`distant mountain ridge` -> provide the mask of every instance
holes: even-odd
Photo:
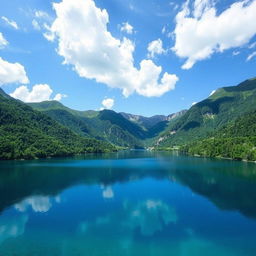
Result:
[[[8,152],[6,158],[16,154],[14,149],[23,150],[24,154],[33,156],[34,152],[40,156],[67,154],[84,151],[104,151],[102,147],[106,147],[107,150],[113,150],[113,145],[123,148],[143,148],[147,147],[158,149],[176,148],[180,147],[183,151],[208,156],[228,156],[246,159],[254,159],[256,144],[250,143],[248,137],[253,141],[256,137],[254,124],[256,112],[256,78],[251,78],[235,86],[220,88],[206,99],[194,105],[188,110],[184,110],[167,116],[163,115],[157,115],[149,117],[127,113],[118,113],[112,110],[92,111],[79,111],[71,109],[56,101],[49,101],[25,104],[12,98],[0,88],[0,129],[2,136],[0,142],[0,158],[2,153]],[[38,136],[49,153],[41,153],[41,145],[32,141]],[[27,145],[28,149],[22,147],[21,141],[25,135],[29,138]],[[227,146],[229,153],[225,155],[224,148],[219,147],[222,144]],[[249,130],[243,124],[248,124],[250,133],[245,131]],[[208,145],[219,150],[213,151]],[[239,145],[234,148],[234,143]],[[48,139],[49,145],[45,144]]]
[[[186,111],[187,110],[183,110],[176,113],[171,114],[167,116],[163,115],[155,115],[150,117],[146,117],[139,115],[129,114],[131,113],[120,112],[121,115],[132,122],[136,123],[140,125],[145,129],[149,129],[156,125],[157,124],[164,121],[169,121],[185,113]]]
[[[228,123],[233,121],[245,114],[252,112],[256,110],[256,80],[254,77],[253,79],[249,79],[235,86],[224,87],[219,89],[208,98],[192,106],[182,117],[171,124],[164,132],[160,134],[156,140],[155,145],[162,147],[166,147],[182,145],[201,139],[206,138],[212,134],[215,131],[219,129]]]
[[[149,118],[141,116],[131,115],[133,114],[118,113],[112,110],[92,111],[94,110],[84,111],[79,111],[71,109],[56,101],[44,101],[46,102],[34,103],[27,103],[32,107],[37,110],[41,111],[63,125],[66,126],[78,134],[106,141],[122,147],[135,148],[141,148],[145,147],[146,141],[151,139],[157,135],[165,129],[169,121],[180,116],[186,112],[184,111],[166,116],[156,116]],[[143,122],[139,123],[134,120],[135,116],[139,118]]]

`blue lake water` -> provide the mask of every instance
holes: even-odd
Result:
[[[138,151],[100,155],[89,155],[85,157],[28,161],[4,161],[0,163],[0,255],[37,256],[55,255],[68,256],[78,255],[99,256],[123,256],[127,255],[150,256],[168,255],[183,256],[225,256],[256,256],[256,164],[240,162],[187,157],[168,153],[158,153]]]

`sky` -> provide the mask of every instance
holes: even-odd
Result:
[[[225,0],[198,0],[192,1],[156,0],[55,0],[29,0],[23,1],[17,0],[1,1],[0,17],[0,87],[12,96],[25,102],[38,102],[46,100],[57,100],[71,108],[79,110],[91,110],[112,109],[118,112],[124,112],[149,116],[160,114],[167,115],[181,110],[190,108],[192,104],[206,98],[215,90],[220,87],[236,85],[245,80],[256,76],[256,0],[237,1]]]

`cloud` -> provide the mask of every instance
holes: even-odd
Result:
[[[33,27],[34,29],[39,31],[40,29],[41,31],[41,26],[39,24],[37,20],[33,19],[32,22]]]
[[[248,48],[250,49],[254,49],[252,48],[256,47],[256,42],[254,42],[250,44]]]
[[[12,27],[17,30],[19,29],[19,28],[16,22],[12,20],[9,20],[7,17],[3,16],[1,17],[3,21],[4,20],[6,23],[6,24]]]
[[[163,34],[165,34],[167,29],[166,26],[163,26],[161,32]]]
[[[108,98],[107,98],[103,100],[102,103],[103,107],[106,109],[112,109],[112,108],[114,105],[114,99]]]
[[[213,95],[216,91],[217,90],[213,90],[210,94],[209,97]]]
[[[3,34],[0,32],[0,49],[2,49],[6,46],[8,45],[8,41],[4,38]]]
[[[133,34],[133,26],[131,25],[127,22],[123,23],[122,23],[120,30],[123,32],[126,32],[128,34]]]
[[[256,51],[253,52],[248,56],[246,60],[249,61],[256,56]]]
[[[35,84],[30,92],[28,88],[28,87],[23,85],[17,88],[16,88],[14,92],[9,95],[12,97],[21,100],[24,102],[40,102],[45,101],[56,100],[60,101],[63,97],[66,97],[66,95],[60,94],[58,93],[52,100],[51,97],[53,91],[49,85],[45,84],[36,84],[36,86]]]
[[[68,97],[67,96],[66,94],[62,94],[58,93],[59,94],[55,94],[57,95],[52,99],[56,101],[61,101],[63,97],[64,98]]]
[[[239,55],[240,53],[240,51],[233,51],[232,55],[235,56]]]
[[[147,51],[148,49],[148,57],[153,58],[156,56],[154,55],[160,55],[166,52],[165,51],[163,48],[163,44],[161,39],[156,39],[158,40],[155,40],[149,43],[148,46]]]
[[[174,89],[175,85],[178,80],[177,76],[166,73],[162,74],[162,67],[155,65],[151,60],[142,60],[139,65],[139,69],[134,66],[134,59],[133,55],[135,48],[134,43],[125,37],[121,40],[114,37],[107,29],[109,18],[107,11],[104,9],[97,8],[93,0],[63,0],[62,2],[52,4],[56,13],[56,18],[48,31],[48,35],[53,35],[58,42],[58,54],[64,58],[63,64],[72,66],[79,76],[89,79],[94,79],[99,83],[103,83],[112,88],[118,88],[122,90],[123,95],[127,97],[136,92],[141,95],[149,97],[162,95],[170,90]]]
[[[0,57],[0,86],[5,84],[16,83],[21,83],[25,84],[29,83],[29,80],[26,74],[25,68],[20,64],[18,63],[10,63],[4,60]]]
[[[50,18],[49,14],[41,10],[36,10],[35,13],[35,17],[38,18],[46,19],[50,19]]]
[[[256,7],[256,1],[250,1],[246,0],[233,3],[232,5],[221,13],[217,15],[217,11],[212,0],[195,0],[193,8],[189,8],[189,1],[184,4],[183,9],[176,15],[176,26],[174,31],[175,39],[175,43],[173,50],[177,56],[188,59],[182,67],[184,69],[190,69],[198,61],[206,59],[216,52],[222,52],[228,49],[233,48],[240,47],[248,43],[256,33],[255,19]]]
[[[53,20],[51,16],[48,13],[41,10],[37,10],[33,12],[33,16],[32,25],[34,29],[39,31],[45,29],[43,30],[48,30],[49,26],[47,25]]]
[[[197,104],[197,102],[194,102],[190,105],[193,106]]]

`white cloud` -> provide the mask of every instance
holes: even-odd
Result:
[[[0,49],[2,49],[6,46],[8,45],[8,41],[4,38],[3,34],[0,32]]]
[[[240,53],[240,51],[233,51],[232,55],[235,56],[239,55]]]
[[[45,32],[46,34],[47,35],[48,29],[49,31],[49,26],[48,24],[53,20],[51,16],[48,13],[41,10],[37,10],[33,12],[33,17],[32,24],[34,29],[39,31],[42,30],[46,30],[47,32]],[[43,34],[45,36],[46,38],[45,34]]]
[[[166,26],[163,26],[161,32],[162,34],[166,34],[165,33],[167,29],[166,30]]]
[[[52,100],[51,96],[53,92],[53,91],[49,85],[45,84],[38,84],[33,86],[31,91],[29,91],[28,87],[23,85],[17,88],[16,88],[14,92],[9,95],[12,97],[21,100],[25,102],[40,102],[45,101],[56,100],[60,101],[63,97],[66,97],[66,95],[60,94],[58,93]]]
[[[154,55],[160,55],[166,52],[165,51],[163,48],[163,44],[161,39],[156,39],[158,40],[155,40],[149,43],[148,46],[147,51],[148,49],[148,57],[153,58],[156,56]]]
[[[246,0],[233,3],[230,7],[218,15],[215,7],[213,1],[209,0],[195,0],[193,11],[189,6],[189,2],[188,0],[176,17],[176,26],[174,31],[175,37],[175,43],[173,50],[180,58],[188,58],[182,68],[185,69],[189,69],[198,61],[208,58],[215,52],[222,52],[228,49],[242,46],[248,43],[256,33],[255,19],[256,7],[256,1],[250,1]]]
[[[120,30],[123,32],[126,32],[128,34],[133,34],[133,26],[131,25],[127,22],[123,23],[122,23]]]
[[[107,98],[103,100],[102,103],[102,104],[105,109],[112,109],[114,105],[114,99],[108,98]]]
[[[194,102],[190,105],[193,106],[197,104],[197,102]]]
[[[17,30],[19,29],[19,28],[16,22],[12,20],[9,20],[7,17],[3,16],[1,17],[3,21],[4,20],[6,23],[6,24],[12,27]]]
[[[35,13],[35,17],[38,18],[46,19],[50,19],[50,16],[48,15],[49,14],[41,10],[36,10]]]
[[[248,48],[250,49],[254,49],[252,48],[256,47],[256,42],[254,42],[250,44]]]
[[[125,38],[121,40],[114,38],[107,28],[109,21],[108,11],[97,8],[93,0],[63,0],[62,2],[52,4],[56,13],[56,18],[49,30],[49,35],[53,34],[58,41],[58,54],[64,58],[63,64],[72,65],[79,76],[89,79],[94,79],[99,83],[103,83],[112,88],[120,88],[126,97],[135,92],[141,95],[149,97],[154,96],[160,96],[165,93],[174,88],[178,78],[176,75],[171,75],[167,73],[161,74],[162,68],[155,65],[151,60],[141,60],[138,70],[134,65],[134,61],[133,54],[136,46],[129,39]]]
[[[252,52],[247,58],[247,61],[249,61],[256,56],[256,51]]]
[[[40,29],[41,31],[41,27],[37,20],[33,19],[32,22],[32,24],[34,29],[39,31]]]
[[[0,57],[0,86],[5,84],[14,83],[21,83],[25,84],[29,83],[29,80],[26,74],[25,68],[20,64],[18,63],[10,63],[4,60]]]
[[[213,95],[216,91],[217,90],[213,90],[210,94],[209,97]]]
[[[57,93],[53,100],[57,101],[61,101],[63,97],[64,98],[68,97],[67,96],[66,94],[62,94],[58,93],[58,95]]]

